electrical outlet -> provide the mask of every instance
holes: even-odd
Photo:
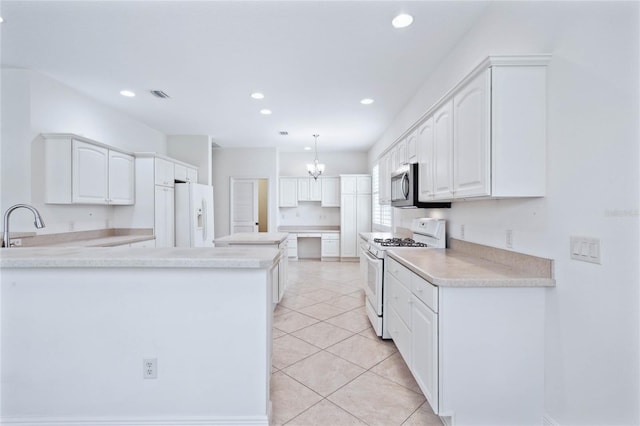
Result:
[[[506,231],[506,247],[508,248],[512,248],[513,246],[513,230],[509,229],[507,230]]]
[[[9,246],[12,247],[21,247],[22,245],[22,239],[20,238],[13,238],[15,239],[10,239]]]
[[[460,237],[461,239],[465,239],[465,225],[463,224],[461,225],[460,226]]]
[[[144,358],[143,361],[143,379],[157,379],[157,358]]]

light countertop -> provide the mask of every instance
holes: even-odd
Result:
[[[279,226],[277,230],[281,232],[296,233],[340,233],[340,226]]]
[[[67,268],[71,267],[84,268],[90,267],[97,268],[120,268],[124,267],[135,268],[218,268],[224,269],[249,268],[268,268],[279,260],[279,250],[272,248],[231,247],[213,248],[131,248],[127,247],[103,248],[70,247],[65,248],[4,248],[0,249],[0,268]]]
[[[106,229],[70,232],[49,234],[16,236],[12,234],[12,239],[18,238],[22,239],[21,243],[23,248],[30,247],[111,247],[125,245],[145,241],[154,240],[153,230],[149,228],[136,229],[128,228],[119,228],[115,229]]]
[[[156,238],[152,235],[124,235],[120,236],[113,236],[83,240],[66,241],[62,242],[38,245],[38,247],[112,247],[150,240],[154,240]]]
[[[516,253],[504,263],[491,260],[470,252],[452,249],[416,248],[386,250],[387,255],[436,286],[451,287],[551,287],[556,285],[551,272],[552,264],[551,260]],[[487,248],[492,252],[500,249]],[[535,264],[543,266],[537,269]]]
[[[279,244],[287,239],[288,235],[287,233],[279,232],[268,232],[266,233],[237,233],[223,237],[217,238],[214,240],[216,246],[237,245],[274,245]]]

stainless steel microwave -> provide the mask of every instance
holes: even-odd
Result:
[[[418,177],[419,169],[418,164],[409,164],[402,167],[391,174],[391,206],[401,208],[451,208],[451,202],[422,202],[418,201],[419,182]]]

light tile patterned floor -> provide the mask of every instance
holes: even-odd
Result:
[[[359,263],[306,261],[290,262],[288,286],[282,301],[274,311],[273,350],[271,396],[273,407],[272,425],[328,426],[355,425],[377,425],[386,426],[403,425],[442,426],[441,421],[432,411],[392,341],[379,339],[373,331],[364,311],[364,294],[359,284]]]

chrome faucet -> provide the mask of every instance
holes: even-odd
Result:
[[[3,243],[3,247],[10,248],[9,225],[9,221],[11,213],[15,210],[19,208],[25,208],[31,211],[34,215],[35,219],[34,224],[36,228],[40,229],[45,227],[45,225],[38,210],[31,206],[26,204],[17,204],[7,209],[4,215],[4,226]]]

